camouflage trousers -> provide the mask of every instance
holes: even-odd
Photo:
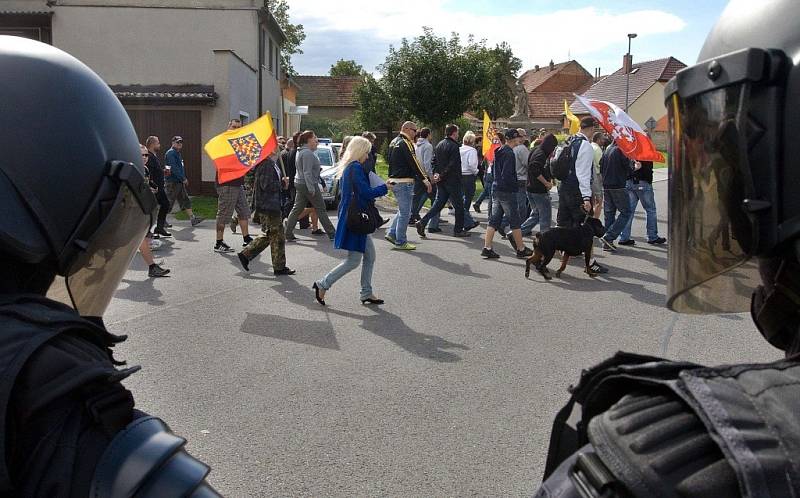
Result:
[[[259,213],[259,218],[262,224],[262,234],[249,243],[241,253],[250,260],[254,259],[270,245],[271,251],[273,271],[286,268],[285,243],[285,236],[281,213],[279,212],[269,213]]]

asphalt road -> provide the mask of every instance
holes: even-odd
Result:
[[[328,240],[297,231],[300,241],[287,246],[288,265],[299,271],[294,277],[273,278],[268,252],[252,263],[250,273],[243,273],[235,256],[213,254],[213,221],[192,229],[187,222],[174,222],[175,242],[157,255],[173,272],[171,278],[150,280],[138,255],[120,287],[106,317],[110,330],[131,335],[117,355],[144,368],[127,382],[140,408],[164,418],[176,432],[190,439],[189,450],[212,466],[211,483],[226,496],[524,496],[532,494],[541,480],[551,421],[581,370],[623,350],[712,364],[776,359],[780,355],[759,338],[747,315],[709,316],[675,315],[664,308],[667,249],[644,244],[644,218],[640,208],[633,228],[637,246],[597,257],[612,272],[593,281],[572,263],[562,279],[523,278],[524,262],[514,258],[507,240],[496,240],[499,261],[483,261],[479,256],[482,238],[458,239],[439,233],[420,243],[417,252],[397,253],[376,233],[377,258],[374,289],[388,303],[380,308],[362,306],[358,300],[358,271],[351,273],[328,293],[326,309],[315,304],[311,283],[337,264],[341,255]],[[661,234],[666,234],[666,182],[656,184]],[[241,247],[241,235],[225,237]],[[412,228],[409,240],[419,241]]]

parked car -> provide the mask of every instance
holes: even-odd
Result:
[[[340,201],[339,180],[335,178],[336,170],[336,154],[331,146],[320,144],[317,148],[315,152],[320,161],[322,168],[320,174],[320,178],[325,184],[326,190],[323,194],[327,209],[336,209]]]

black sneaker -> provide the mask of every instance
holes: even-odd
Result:
[[[214,251],[220,253],[230,253],[235,251],[223,241],[219,241],[215,244],[214,249]]]
[[[466,231],[460,231],[462,232],[457,232],[453,234],[454,237],[465,238],[470,237],[472,234]]]
[[[473,206],[475,212],[480,214],[481,213],[480,204],[476,203],[474,203]]]
[[[517,250],[516,253],[516,257],[520,259],[525,259],[533,255],[533,251],[530,248],[526,247],[522,250]]]
[[[476,221],[471,225],[469,226],[464,228],[464,231],[469,231],[473,229],[478,227],[480,224],[480,223]]]
[[[203,222],[204,220],[205,219],[197,216],[194,216],[191,220],[190,222],[192,227],[196,226]]]
[[[311,230],[311,235],[320,236],[318,235],[323,235],[326,233],[321,229]]]
[[[288,268],[282,268],[284,269],[275,270],[274,273],[275,276],[292,275],[293,275],[297,272],[295,270]]]
[[[172,237],[172,234],[168,232],[162,227],[159,227],[155,229],[153,233],[158,235],[161,237]]]
[[[417,221],[419,222],[415,223],[416,230],[418,234],[422,239],[426,238],[425,228],[426,228],[422,221]]]
[[[657,238],[653,240],[648,240],[648,244],[655,245],[659,245],[663,244],[667,242],[666,238],[660,237]]]
[[[601,265],[594,260],[590,266],[590,270],[594,272],[595,273],[601,274],[605,274],[609,272],[608,268],[605,267]]]
[[[148,276],[151,278],[165,277],[170,273],[170,269],[165,269],[154,263],[154,264],[150,266],[148,272]]]
[[[250,235],[243,237],[243,247],[245,247],[250,244],[253,240],[253,239]]]
[[[601,237],[600,239],[603,244],[603,250],[609,252],[615,252],[617,251],[617,247],[615,245],[613,241],[608,241],[605,237]]]
[[[618,245],[623,246],[633,246],[635,245],[635,241],[632,239],[627,239],[629,240],[620,241],[619,240]]]
[[[249,259],[245,256],[243,252],[241,252],[237,254],[239,260],[244,270],[249,271]]]
[[[481,257],[488,259],[499,259],[500,255],[498,254],[490,248],[483,248],[481,253]]]
[[[430,228],[426,230],[429,232],[427,233],[441,233],[442,231],[442,229],[438,228]]]

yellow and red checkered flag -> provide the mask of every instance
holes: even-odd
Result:
[[[204,149],[206,153],[213,161],[218,174],[218,182],[222,184],[241,178],[251,169],[275,151],[278,145],[270,112],[248,125],[237,129],[228,130],[213,138],[205,145]]]

